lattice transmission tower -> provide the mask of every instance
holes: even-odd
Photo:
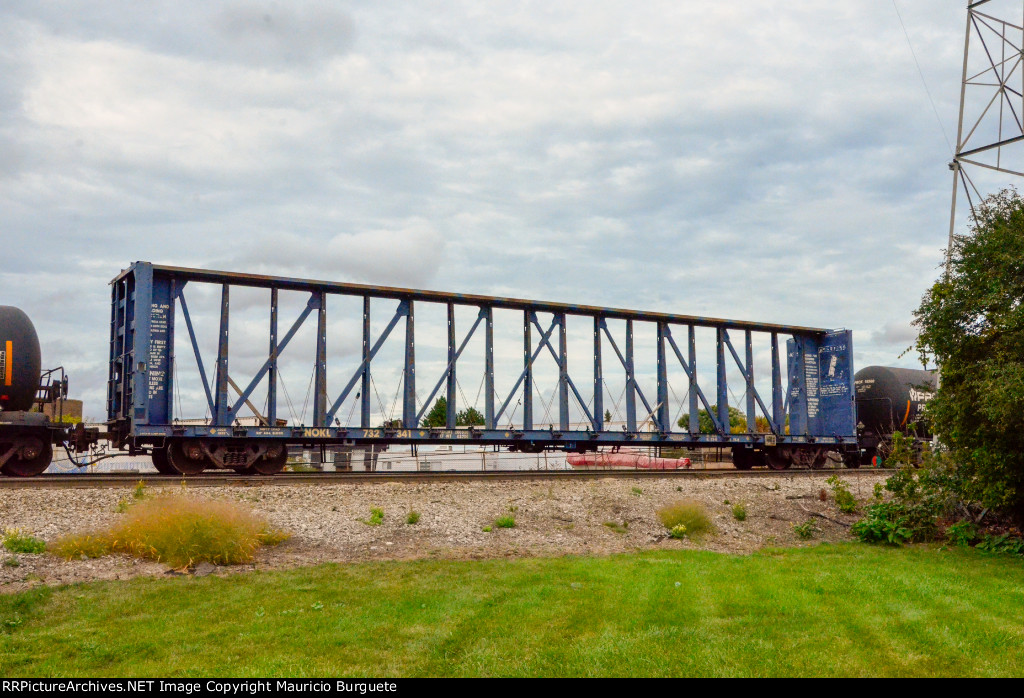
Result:
[[[962,189],[971,209],[983,198],[981,191],[990,186],[1005,186],[1005,175],[1024,177],[1024,51],[1024,0],[970,0],[968,4],[957,140],[954,158],[950,165],[953,175],[953,186],[948,247],[946,259],[948,265],[955,227],[958,195]]]

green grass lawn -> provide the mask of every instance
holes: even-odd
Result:
[[[399,562],[340,565],[225,577],[149,579],[95,583],[0,596],[0,674],[4,676],[233,676],[387,675],[392,676],[840,676],[1024,675],[1024,559],[930,548],[887,549],[851,544],[768,551],[744,557],[698,552],[660,552],[593,558]]]

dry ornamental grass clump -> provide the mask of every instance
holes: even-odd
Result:
[[[68,559],[99,557],[104,554],[119,553],[160,561],[175,567],[184,567],[203,562],[225,565],[251,562],[260,545],[275,545],[287,539],[289,534],[271,528],[265,520],[233,502],[201,499],[178,494],[145,499],[130,507],[122,520],[108,530],[72,535],[56,541],[50,550],[56,555]]]
[[[676,502],[658,510],[658,515],[662,523],[670,532],[671,536],[677,538],[688,537],[692,539],[699,539],[706,535],[714,532],[714,527],[704,506],[698,502],[686,500]]]

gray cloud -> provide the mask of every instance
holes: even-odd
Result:
[[[948,218],[948,154],[891,8],[763,0],[755,17],[734,7],[600,1],[583,9],[528,1],[487,6],[455,1],[419,6],[372,3],[105,3],[99,6],[11,1],[0,10],[0,211],[2,301],[26,307],[47,339],[47,356],[76,365],[77,383],[96,414],[103,408],[108,280],[133,260],[469,292],[488,293],[854,329],[859,363],[896,363],[897,336],[936,272]],[[948,132],[955,128],[963,8],[943,10],[921,0],[900,4]]]
[[[318,0],[299,2],[235,2],[228,5],[160,0],[143,4],[117,0],[86,9],[73,2],[62,1],[42,3],[13,0],[6,11],[9,16],[29,22],[54,35],[89,42],[115,42],[133,45],[152,52],[203,60],[228,61],[258,67],[302,67],[346,53],[352,46],[355,36],[355,26],[350,14],[340,9],[336,3]]]

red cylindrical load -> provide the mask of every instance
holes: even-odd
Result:
[[[581,454],[572,454],[567,457],[567,462],[574,468],[631,468],[638,469],[671,470],[691,468],[691,460],[687,458],[666,458],[654,457],[640,451],[627,450],[614,453],[600,452]]]
[[[40,345],[32,322],[24,312],[17,308],[9,306],[0,306],[0,410],[9,411],[27,411],[32,407],[40,381],[41,359]]]

